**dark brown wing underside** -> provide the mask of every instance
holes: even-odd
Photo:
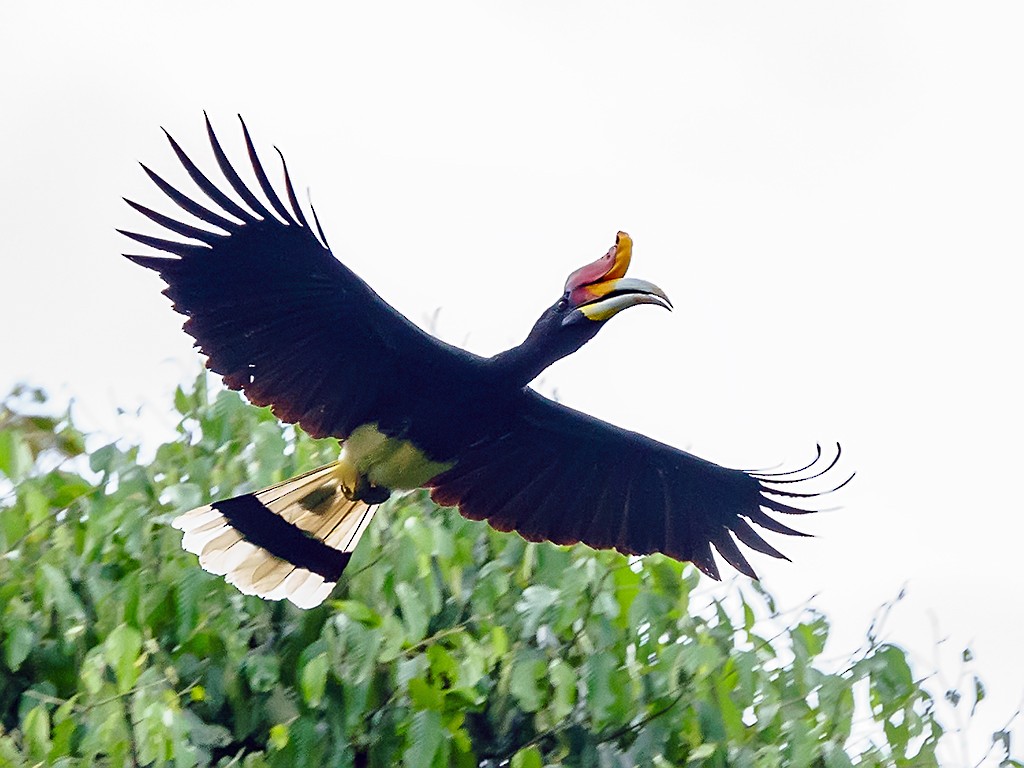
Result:
[[[736,542],[778,559],[785,557],[754,530],[750,523],[780,534],[805,535],[777,521],[769,513],[799,514],[813,511],[782,502],[779,497],[809,499],[821,494],[791,490],[791,483],[814,479],[831,470],[838,458],[815,472],[821,456],[820,447],[815,462],[794,474],[770,475],[728,469],[554,403],[532,392],[525,393],[521,412],[513,427],[500,437],[478,445],[460,457],[457,466],[432,481],[432,498],[442,505],[456,506],[470,519],[486,520],[499,531],[516,531],[531,541],[549,540],[559,544],[584,543],[597,549],[612,548],[628,554],[664,553],[676,559],[690,561],[710,577],[720,578],[712,547],[737,570],[755,579],[756,574]]]

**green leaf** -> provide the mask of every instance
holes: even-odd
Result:
[[[541,684],[546,668],[544,657],[537,651],[528,649],[518,653],[512,668],[509,686],[509,690],[518,701],[524,711],[533,712],[539,710],[543,702],[544,690]]]
[[[117,448],[116,443],[110,443],[92,452],[89,458],[89,465],[92,471],[100,473],[111,473],[120,465],[121,451]]]
[[[806,658],[813,658],[819,655],[824,648],[828,631],[827,625],[822,617],[818,617],[814,622],[798,624],[792,631],[792,636],[796,647],[802,651]]]
[[[26,659],[31,651],[35,641],[35,635],[30,625],[17,619],[9,626],[4,644],[4,659],[10,671],[16,671]]]
[[[75,594],[65,573],[49,563],[43,563],[40,567],[40,572],[42,579],[38,587],[44,590],[43,603],[55,608],[64,621],[85,621],[85,611],[81,602]]]
[[[408,681],[407,687],[410,699],[418,709],[431,709],[441,711],[444,707],[444,698],[440,690],[431,685],[425,678],[417,677]]]
[[[576,670],[570,665],[562,660],[557,659],[552,661],[549,670],[550,681],[554,689],[554,694],[552,704],[552,713],[555,719],[560,721],[569,715],[575,707],[577,696],[577,684],[578,678]]]
[[[620,567],[615,569],[612,575],[615,583],[615,598],[619,607],[619,616],[629,617],[633,602],[641,591],[642,587],[641,575],[629,567]]]
[[[119,692],[124,693],[130,690],[138,677],[136,662],[142,647],[142,638],[140,633],[135,629],[125,624],[120,624],[108,636],[104,643],[104,656],[110,667],[114,670]]]
[[[528,587],[523,591],[521,599],[515,604],[515,609],[523,615],[524,619],[523,632],[524,636],[534,635],[546,612],[559,600],[561,593],[558,589],[542,585],[533,585]]]
[[[746,600],[747,599],[741,597],[744,616],[743,624],[745,631],[750,632],[753,628],[756,622],[756,618],[753,609]]]
[[[279,751],[285,749],[289,743],[289,728],[287,724],[279,723],[272,726],[269,730],[269,739],[273,748]]]
[[[107,666],[105,661],[102,647],[95,647],[89,650],[79,668],[79,675],[86,693],[97,694],[102,690],[104,683],[104,674]]]
[[[976,707],[986,696],[986,690],[984,684],[976,674],[973,678],[974,690],[975,694],[971,712],[972,716]]]
[[[250,438],[253,448],[253,452],[259,468],[258,482],[261,486],[269,484],[279,479],[279,471],[283,462],[286,443],[278,424],[270,422],[259,423],[250,434]]]
[[[873,706],[881,706],[881,714],[885,717],[901,707],[914,690],[913,678],[903,650],[893,645],[879,646],[874,655],[865,660],[871,671],[871,696]]]
[[[404,622],[407,629],[410,641],[418,641],[425,637],[428,620],[427,611],[423,601],[412,586],[405,581],[396,585],[395,589]]]
[[[52,731],[52,741],[50,750],[48,754],[48,761],[50,765],[56,764],[57,759],[68,756],[72,753],[73,741],[77,726],[74,719],[70,717],[60,720],[54,717]]]
[[[822,681],[818,696],[822,715],[830,721],[832,729],[843,741],[851,735],[854,707],[853,682],[839,675],[828,675]]]
[[[500,626],[494,626],[490,632],[490,636],[493,653],[497,657],[502,657],[508,652],[509,646],[509,640],[506,630]]]
[[[312,707],[318,707],[323,699],[329,667],[329,661],[326,653],[321,653],[309,660],[303,668],[301,676],[301,688],[305,701]]]
[[[700,762],[713,756],[718,749],[717,745],[710,743],[703,743],[698,746],[690,753],[688,762],[693,763]]]
[[[543,758],[541,753],[536,746],[531,746],[516,752],[511,761],[511,768],[543,768]]]
[[[824,768],[854,768],[854,765],[841,744],[829,743],[824,746]]]
[[[699,677],[704,677],[714,672],[724,661],[723,655],[719,648],[706,637],[701,637],[698,641],[684,645],[681,655],[682,666],[689,674]]]
[[[32,464],[32,456],[29,447],[15,431],[0,430],[0,471],[10,479],[14,481],[20,480],[28,471]]]
[[[22,724],[22,734],[29,753],[35,760],[41,760],[51,751],[52,743],[50,736],[50,726],[49,715],[44,705],[40,704],[31,709],[27,714]]]
[[[356,621],[372,626],[379,626],[382,620],[380,615],[373,610],[364,603],[357,600],[338,600],[331,603],[335,610],[341,613]]]
[[[278,657],[262,653],[248,656],[244,663],[246,673],[253,691],[258,692],[267,692],[273,689],[280,677],[280,661]]]
[[[622,668],[618,659],[609,651],[592,654],[586,661],[588,698],[587,703],[596,726],[603,727],[617,720],[623,721],[628,719],[630,685],[628,676]]]
[[[733,660],[729,659],[726,663],[725,668],[719,675],[713,678],[717,702],[721,719],[728,737],[733,742],[741,742],[747,734],[747,729],[742,720],[742,713],[733,700],[733,695],[738,677]]]
[[[182,483],[171,486],[166,489],[167,502],[176,513],[186,511],[198,507],[203,501],[203,493],[201,488],[196,483]]]
[[[175,389],[174,398],[174,406],[178,413],[182,415],[188,415],[190,410],[191,402],[180,385]]]
[[[404,768],[431,768],[444,738],[441,714],[434,710],[416,710],[412,715],[410,730],[410,735],[404,756]]]

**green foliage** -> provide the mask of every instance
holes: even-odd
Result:
[[[434,506],[422,491],[394,499],[378,514],[331,601],[309,613],[247,596],[200,570],[168,523],[175,513],[208,500],[267,485],[336,457],[337,443],[312,440],[228,392],[209,393],[203,376],[192,390],[177,390],[178,438],[157,448],[153,461],[141,462],[137,446],[97,445],[76,430],[69,416],[24,415],[46,409],[41,392],[16,392],[0,416],[0,766],[60,765],[289,766],[460,766],[810,766],[937,765],[935,749],[943,730],[935,718],[932,698],[914,679],[902,649],[874,643],[842,673],[823,671],[820,658],[829,630],[826,618],[812,611],[768,640],[760,628],[776,613],[771,597],[748,587],[733,611],[720,604],[694,611],[695,570],[657,555],[637,562],[610,552],[532,544]],[[859,690],[879,736],[851,755]],[[979,700],[985,693],[979,680],[970,695]]]

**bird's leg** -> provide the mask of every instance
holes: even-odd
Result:
[[[360,479],[358,470],[352,461],[350,461],[344,450],[337,463],[335,474],[339,482],[342,494],[350,501],[355,501],[359,499],[357,492]]]
[[[366,476],[360,473],[354,465],[343,454],[338,463],[335,473],[339,483],[341,492],[349,501],[361,501],[371,505],[381,503],[389,498],[391,494],[390,489],[372,484]]]
[[[374,485],[364,476],[358,476],[355,481],[354,488],[344,484],[341,485],[342,494],[351,501],[361,501],[369,505],[380,504],[387,500],[391,494],[391,490],[387,488]]]

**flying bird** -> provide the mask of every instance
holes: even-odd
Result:
[[[736,542],[775,558],[785,558],[750,525],[781,534],[805,535],[779,522],[771,513],[797,514],[811,511],[795,505],[821,494],[796,488],[834,468],[840,453],[827,462],[819,445],[814,461],[797,471],[773,473],[729,469],[547,399],[528,386],[542,370],[586,344],[618,313],[644,303],[671,309],[666,293],[650,282],[625,276],[632,258],[632,239],[621,231],[606,254],[571,273],[553,304],[544,310],[523,343],[490,358],[478,356],[430,336],[390,306],[332,253],[314,210],[312,227],[300,206],[281,152],[285,202],[268,179],[244,122],[242,132],[261,199],[232,167],[207,118],[207,133],[223,179],[219,187],[197,167],[168,133],[171,148],[207,202],[197,202],[142,165],[158,188],[202,226],[195,226],[128,200],[129,205],[176,237],[168,239],[119,230],[126,236],[169,256],[125,254],[131,261],[158,272],[176,311],[188,317],[183,327],[226,385],[315,437],[335,437],[342,443],[337,461],[268,488],[206,505],[179,515],[172,524],[184,532],[182,547],[198,555],[202,568],[225,577],[241,591],[310,608],[323,602],[339,579],[377,507],[394,492],[426,487],[437,504],[457,507],[464,516],[536,541],[586,545],[639,555],[660,552],[720,579],[712,548],[742,574],[757,576]],[[238,196],[239,203],[225,192],[223,181]]]

